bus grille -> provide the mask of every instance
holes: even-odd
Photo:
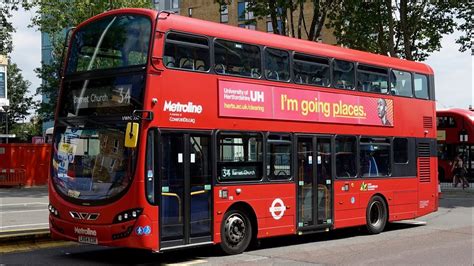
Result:
[[[430,182],[430,160],[429,156],[428,158],[422,157],[424,158],[419,158],[419,174],[420,182],[424,183],[425,182]]]
[[[417,152],[418,150],[419,164],[419,174],[420,182],[430,182],[430,144],[428,143],[418,143],[418,147]]]
[[[433,128],[433,121],[432,117],[430,117],[424,116],[423,119],[423,124],[424,128]]]
[[[430,144],[428,143],[418,143],[418,157],[430,157]]]

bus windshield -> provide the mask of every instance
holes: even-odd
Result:
[[[97,202],[109,199],[121,194],[128,186],[132,180],[135,157],[135,150],[124,147],[125,124],[122,122],[111,123],[103,122],[95,124],[90,122],[70,124],[66,126],[58,125],[56,127],[54,139],[53,172],[53,181],[60,193],[70,199],[75,199],[90,202]]]
[[[146,17],[138,15],[119,15],[115,16],[108,16],[99,20],[86,25],[77,30],[71,42],[71,50],[66,73],[69,74],[79,72],[139,65],[145,65],[147,61],[147,55],[151,31],[151,21]]]

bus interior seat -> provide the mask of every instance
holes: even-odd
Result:
[[[195,69],[194,65],[194,61],[190,58],[181,58],[180,61],[180,68],[185,69],[190,69],[194,70]]]
[[[176,67],[175,61],[174,57],[168,56],[164,56],[163,58],[163,62],[166,67]]]
[[[216,64],[214,68],[216,72],[216,73],[225,74],[226,72],[226,67],[222,64]]]

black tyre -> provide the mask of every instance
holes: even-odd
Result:
[[[245,212],[235,209],[227,212],[224,216],[221,226],[221,242],[220,244],[223,251],[227,254],[237,254],[241,253],[246,250],[250,243],[252,238],[252,230],[251,223]]]
[[[370,234],[377,234],[383,231],[386,225],[388,219],[388,215],[387,208],[385,201],[379,196],[374,196],[370,201],[367,207],[366,214],[366,223],[367,229]]]

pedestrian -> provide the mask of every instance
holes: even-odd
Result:
[[[463,188],[469,187],[469,183],[465,175],[466,175],[467,171],[465,167],[461,158],[461,154],[457,154],[453,161],[451,170],[453,173],[453,186],[457,188],[458,183],[461,183]]]

